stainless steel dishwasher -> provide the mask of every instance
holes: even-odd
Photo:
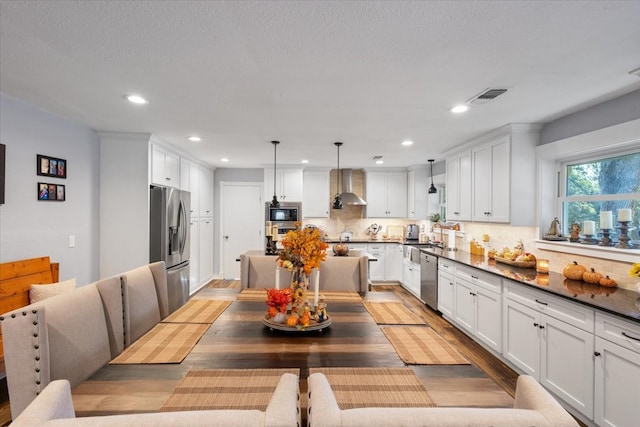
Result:
[[[437,291],[438,261],[436,256],[428,254],[422,250],[420,253],[420,275],[421,279],[420,288],[420,296],[421,300],[434,310],[437,310]]]

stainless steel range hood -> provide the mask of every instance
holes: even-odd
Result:
[[[353,193],[352,169],[342,169],[342,191],[341,198],[343,203],[350,205],[367,206],[367,202],[363,199],[357,195]]]

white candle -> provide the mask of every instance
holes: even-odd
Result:
[[[278,264],[276,266],[275,289],[279,289],[279,285],[280,273],[281,270]]]
[[[618,212],[618,221],[621,222],[630,222],[632,219],[632,210],[628,208],[624,208],[626,209],[619,209]]]
[[[314,309],[317,309],[318,305],[319,295],[319,270],[318,268],[315,272],[314,277]]]
[[[612,229],[613,220],[612,217],[612,211],[604,211],[600,212],[600,228],[603,229]]]
[[[595,222],[593,221],[584,221],[583,231],[584,235],[594,235],[595,233]]]
[[[271,227],[267,226],[266,225],[265,235],[266,237],[270,237],[272,232],[272,231]]]
[[[278,233],[278,226],[273,226],[272,229],[272,237],[273,241],[277,241],[279,236]]]

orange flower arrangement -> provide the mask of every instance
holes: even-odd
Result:
[[[269,317],[274,317],[278,312],[282,313],[286,313],[288,304],[292,302],[292,292],[291,288],[286,288],[284,289],[267,289],[267,296],[266,303],[268,306],[268,313]]]
[[[305,274],[309,275],[312,269],[320,267],[320,263],[326,259],[326,250],[329,245],[322,240],[322,233],[320,229],[314,228],[301,228],[301,222],[296,222],[296,229],[287,232],[281,240],[283,248],[278,257],[278,261],[280,266],[289,270],[302,268]]]

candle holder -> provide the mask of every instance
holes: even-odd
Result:
[[[585,234],[583,239],[580,240],[581,245],[582,244],[593,245],[597,245],[599,242],[599,240],[595,238],[594,238],[592,234]]]
[[[545,259],[541,259],[539,257],[536,261],[536,272],[538,273],[545,274],[549,274],[549,260]]]
[[[610,247],[614,245],[614,242],[609,238],[611,229],[601,229],[603,236],[603,237],[598,245],[601,246],[605,246]]]
[[[276,243],[271,236],[266,236],[267,241],[265,251],[265,255],[277,255],[277,250]]]
[[[619,241],[615,246],[615,248],[630,249],[633,247],[628,243],[630,239],[628,235],[629,228],[628,225],[630,221],[619,221],[620,226],[616,227],[620,230]]]

